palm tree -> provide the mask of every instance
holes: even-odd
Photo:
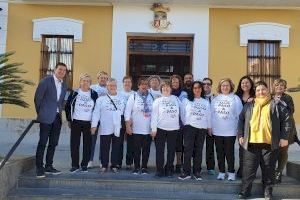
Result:
[[[24,101],[23,98],[23,93],[25,92],[24,87],[26,85],[34,85],[34,83],[28,80],[25,80],[20,76],[28,71],[19,68],[23,64],[21,63],[9,63],[9,57],[15,53],[14,51],[13,51],[2,54],[0,54],[0,104],[11,104],[19,106],[26,108],[30,105]]]

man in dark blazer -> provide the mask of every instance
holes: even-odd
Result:
[[[58,63],[55,67],[54,74],[46,77],[41,80],[36,90],[34,99],[35,107],[37,114],[37,120],[40,124],[40,135],[38,144],[36,152],[36,174],[39,179],[45,177],[45,174],[50,174],[57,175],[61,173],[53,167],[53,159],[55,151],[55,147],[57,146],[59,139],[62,122],[61,115],[63,102],[65,97],[67,88],[65,83],[63,83],[63,78],[65,77],[67,70],[67,66],[63,63]],[[46,157],[46,161],[45,168],[43,162],[44,158],[44,152],[48,142]]]

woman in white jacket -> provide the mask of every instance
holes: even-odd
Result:
[[[147,166],[149,157],[151,144],[150,127],[151,114],[152,110],[152,106],[154,99],[153,95],[148,91],[148,83],[146,79],[142,78],[138,81],[138,91],[131,95],[128,100],[126,106],[125,112],[124,114],[127,134],[133,135],[134,145],[134,162],[135,168],[132,174],[148,174]],[[142,165],[140,165],[141,155],[142,153]]]
[[[225,158],[226,158],[228,169],[228,180],[235,181],[235,172],[234,165],[235,161],[234,152],[234,148],[237,132],[237,126],[239,115],[243,107],[243,106],[239,97],[233,93],[234,89],[234,85],[231,79],[225,78],[220,81],[217,89],[218,95],[212,100],[211,105],[211,110],[212,114],[211,118],[212,122],[212,133],[215,138],[217,157],[219,169],[218,180],[225,180]]]
[[[189,95],[188,98],[183,100],[181,108],[181,119],[184,125],[183,133],[184,141],[184,155],[183,172],[178,178],[182,180],[189,179],[191,178],[191,159],[193,155],[193,175],[196,180],[202,180],[200,174],[201,170],[202,156],[203,145],[207,134],[211,134],[211,120],[210,105],[209,101],[204,99],[204,92],[202,83],[199,81],[195,81],[192,85],[192,94]]]
[[[156,177],[163,177],[165,174],[168,178],[173,176],[174,167],[173,164],[175,155],[176,145],[176,140],[178,136],[180,127],[179,124],[179,110],[180,102],[177,96],[171,95],[171,86],[170,82],[163,82],[161,85],[161,90],[162,96],[155,100],[153,104],[152,111],[151,124],[152,134],[151,132],[152,137],[155,137],[156,153]],[[164,171],[164,156],[165,144],[167,140],[167,160]]]
[[[93,112],[92,118],[91,133],[95,134],[99,120],[100,122],[100,126],[98,130],[100,137],[100,152],[101,156],[100,157],[102,166],[101,171],[103,173],[107,171],[108,166],[109,162],[109,158],[110,146],[112,146],[111,155],[111,168],[113,172],[117,173],[118,171],[119,158],[120,146],[120,138],[121,120],[121,116],[124,111],[125,106],[125,102],[123,96],[117,94],[117,83],[115,79],[109,78],[107,85],[108,93],[104,96],[100,97],[97,99],[95,108]]]

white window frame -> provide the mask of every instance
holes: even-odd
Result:
[[[74,42],[82,42],[83,40],[83,26],[84,22],[82,21],[68,18],[58,17],[50,17],[48,18],[34,19],[33,22],[33,40],[36,41],[42,41],[42,35],[73,35],[74,37]]]
[[[274,40],[281,41],[280,47],[288,47],[289,45],[289,30],[291,26],[277,23],[267,22],[255,22],[257,23],[252,23],[244,24],[239,26],[240,30],[240,46],[247,46],[249,40],[267,40],[271,41]]]

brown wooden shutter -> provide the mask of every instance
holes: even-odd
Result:
[[[40,79],[47,75],[49,75],[53,74],[53,73],[55,66],[58,62],[62,62],[66,64],[68,69],[68,72],[66,76],[64,81],[67,83],[69,89],[73,88],[72,87],[73,81],[73,68],[74,46],[74,40],[73,36],[48,35],[43,35],[42,39],[41,56],[41,58]]]

